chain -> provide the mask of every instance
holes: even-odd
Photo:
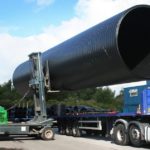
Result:
[[[8,108],[7,111],[13,109],[14,108],[21,102],[25,99],[28,94],[29,94],[30,90],[28,90],[19,101],[19,102]]]

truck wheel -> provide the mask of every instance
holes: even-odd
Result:
[[[115,126],[114,129],[114,142],[119,145],[128,145],[129,143],[129,137],[127,133],[126,134],[125,126],[123,124],[119,124]]]
[[[81,132],[79,128],[77,127],[73,127],[72,130],[72,135],[75,137],[80,137],[81,136]]]
[[[138,126],[134,125],[131,125],[129,129],[129,135],[131,143],[133,146],[138,147],[142,146],[144,143],[145,142],[141,140],[141,130]]]
[[[54,138],[54,134],[53,130],[49,127],[45,127],[47,128],[44,128],[41,134],[41,138],[44,140],[53,140]]]

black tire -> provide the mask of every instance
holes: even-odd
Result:
[[[69,135],[69,127],[66,127],[65,131],[66,135]]]
[[[123,124],[119,124],[115,126],[114,129],[114,142],[119,145],[128,145],[129,143],[129,137],[128,133],[127,133],[124,125]]]
[[[73,127],[72,130],[72,135],[75,137],[80,137],[81,136],[81,132],[79,128],[77,127]]]
[[[54,139],[54,135],[55,135],[53,130],[49,127],[45,127],[47,128],[44,128],[41,134],[41,138],[44,140],[53,140]]]
[[[63,128],[58,132],[62,135],[65,135],[66,134],[66,130]]]
[[[73,135],[72,130],[70,127],[66,127],[66,128],[65,132],[67,136],[72,136]]]
[[[135,125],[131,125],[129,129],[129,133],[130,141],[133,146],[138,147],[142,146],[144,143],[145,142],[141,140],[141,130],[138,126],[134,124]]]

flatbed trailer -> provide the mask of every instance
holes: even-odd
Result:
[[[134,113],[119,113],[111,112],[109,113],[102,113],[82,114],[70,114],[56,118],[58,126],[58,130],[60,134],[65,134],[71,136],[78,137],[82,136],[83,132],[87,134],[98,134],[102,136],[111,136],[115,143],[121,145],[127,145],[130,143],[134,146],[138,147],[139,146],[143,145],[145,143],[149,143],[150,141],[150,124],[149,126],[150,120],[150,115],[145,115]]]
[[[63,113],[58,117],[53,118],[57,120],[58,130],[60,134],[73,135],[71,136],[78,137],[82,135],[82,133],[91,134],[98,134],[102,136],[111,136],[115,143],[121,145],[127,145],[130,143],[134,146],[138,147],[146,143],[150,143],[150,90],[149,83],[148,85],[136,87],[131,87],[126,90],[125,88],[124,93],[124,105],[123,112],[94,112],[88,113],[90,112],[82,113],[71,112],[69,113]]]

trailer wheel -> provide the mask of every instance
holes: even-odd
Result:
[[[81,136],[81,132],[79,128],[77,127],[73,127],[72,129],[72,133],[74,137],[80,137]]]
[[[128,145],[129,143],[129,137],[127,133],[126,134],[125,126],[123,124],[119,124],[115,126],[114,129],[114,142],[119,145]]]
[[[66,135],[69,135],[69,128],[67,126],[65,130]]]
[[[73,135],[72,130],[70,127],[66,127],[66,131],[65,132],[67,136],[72,136]]]
[[[41,134],[41,138],[44,140],[53,140],[54,138],[54,134],[53,130],[49,127],[45,127],[47,128],[44,128]]]
[[[63,128],[62,129],[61,128],[59,132],[61,135],[65,135],[66,134],[66,130]]]
[[[58,133],[62,135],[65,135],[65,128],[63,128],[62,126],[58,128]]]
[[[136,147],[139,147],[143,145],[144,143],[145,142],[141,140],[141,130],[138,126],[134,124],[135,125],[131,125],[129,129],[129,133],[131,144]]]

